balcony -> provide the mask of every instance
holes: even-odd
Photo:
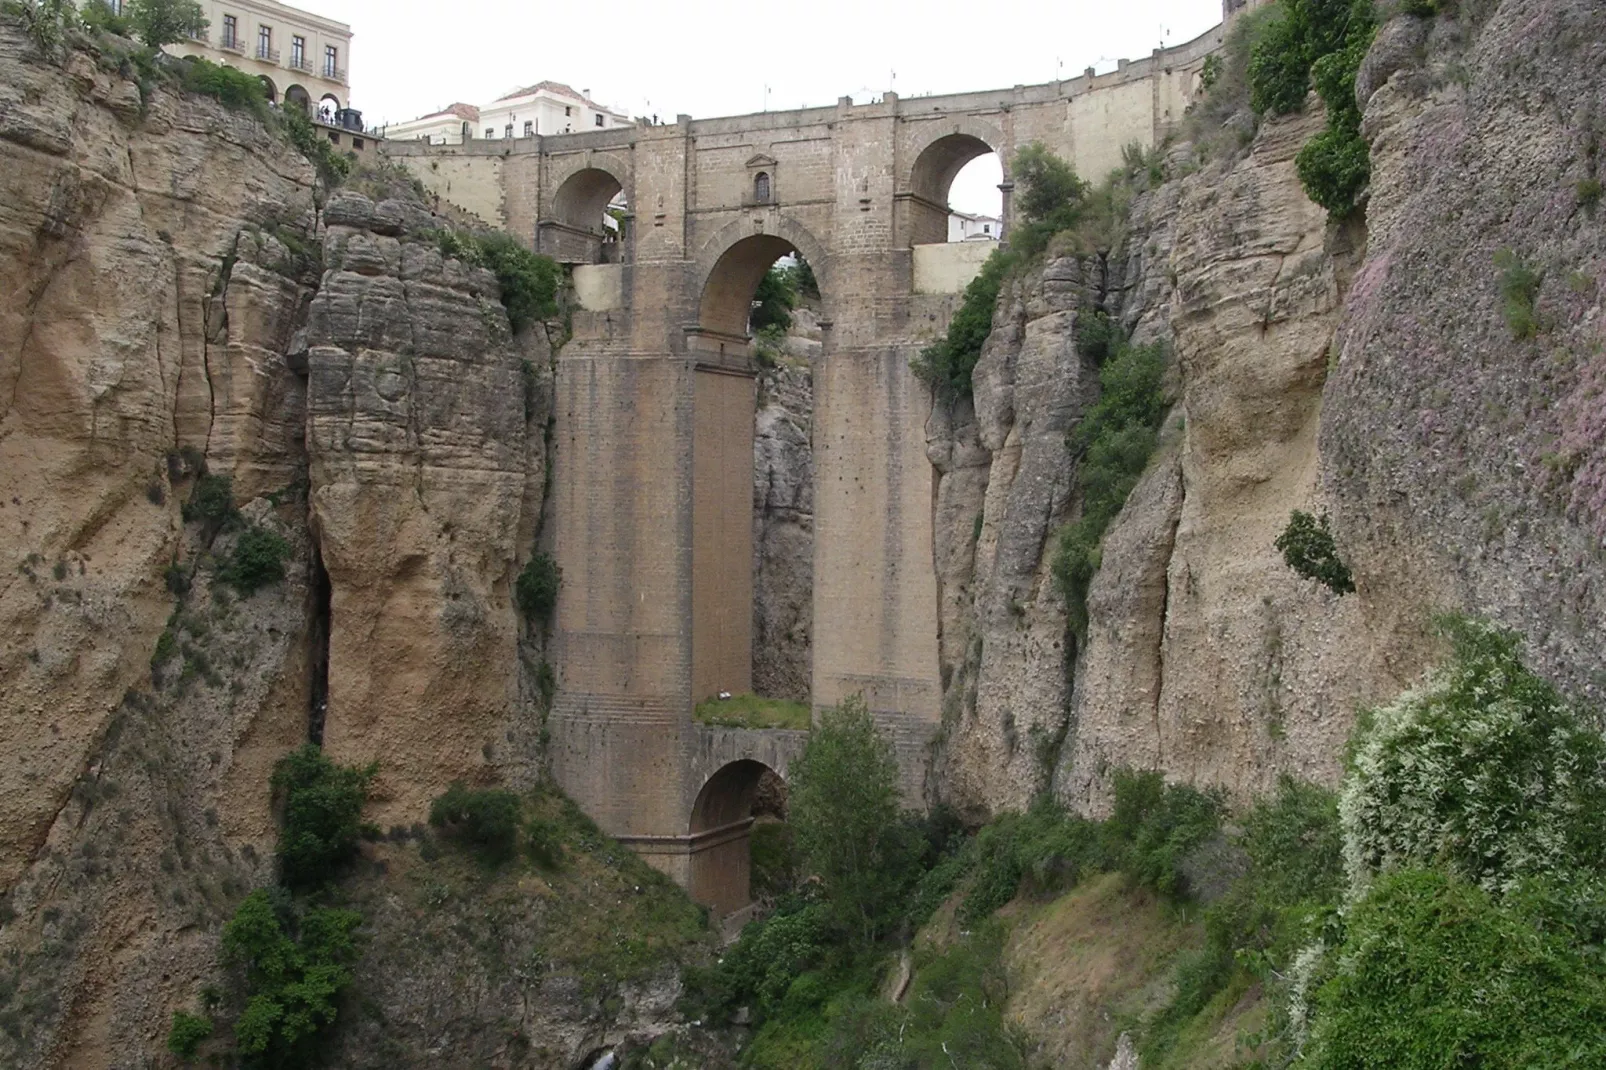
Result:
[[[304,55],[298,55],[292,52],[288,65],[290,69],[297,70],[306,73],[312,73],[312,66],[309,59]]]
[[[207,45],[211,42],[206,28],[192,32],[189,36],[191,40],[203,45]]]
[[[241,54],[245,53],[245,47],[243,42],[237,38],[225,36],[220,41],[218,46],[221,50]]]
[[[324,78],[344,84],[346,80],[347,73],[346,69],[330,65],[325,65],[322,69],[321,73]]]
[[[259,46],[255,52],[255,58],[260,61],[271,63],[277,65],[280,58],[280,51]]]

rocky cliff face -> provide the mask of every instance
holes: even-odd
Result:
[[[1051,760],[1056,794],[1095,814],[1108,804],[1108,772],[1117,765],[1149,767],[1243,796],[1269,788],[1279,773],[1332,781],[1357,707],[1407,685],[1435,655],[1429,620],[1436,611],[1465,608],[1525,631],[1538,664],[1583,699],[1599,697],[1602,654],[1588,623],[1602,620],[1602,495],[1601,232],[1588,197],[1599,153],[1604,85],[1591,72],[1603,39],[1599,6],[1568,0],[1510,0],[1430,21],[1403,15],[1385,24],[1359,79],[1375,176],[1364,222],[1334,228],[1301,191],[1292,158],[1320,124],[1319,113],[1264,123],[1243,156],[1197,167],[1186,144],[1173,150],[1170,167],[1194,171],[1137,200],[1114,273],[1120,285],[1034,305],[1071,272],[1053,259],[1003,295],[976,378],[974,408],[933,417],[930,454],[942,475],[937,556],[943,591],[943,655],[950,723],[946,754],[950,798],[977,813],[1022,804],[1042,781],[1038,759]],[[1102,300],[1116,309],[1137,339],[1164,338],[1174,352],[1178,400],[1150,469],[1105,537],[1101,567],[1090,592],[1087,643],[1057,658],[1064,616],[1046,582],[1051,531],[1074,510],[1074,476],[1061,440],[1090,374],[1074,353],[1075,311]],[[1293,509],[1330,513],[1359,592],[1342,598],[1290,572],[1272,544]],[[1503,312],[1501,249],[1542,274],[1535,336],[1516,340]],[[1030,403],[1069,405],[1068,415],[1044,421]],[[1064,746],[1031,748],[1064,725]],[[1030,465],[1035,427],[1043,462]]]
[[[540,711],[522,666],[510,584],[530,550],[542,497],[549,360],[540,332],[513,339],[490,273],[441,259],[425,232],[441,223],[416,204],[340,193],[324,206],[310,164],[254,118],[155,88],[142,103],[140,88],[81,50],[47,64],[8,22],[0,24],[0,401],[0,542],[10,556],[0,580],[0,729],[9,742],[0,764],[0,1061],[9,1066],[139,1066],[162,1050],[171,1010],[191,1003],[216,968],[216,927],[248,889],[270,879],[274,829],[267,781],[276,758],[319,733],[341,759],[382,764],[380,820],[417,821],[431,792],[453,779],[528,782],[536,777]],[[284,580],[243,598],[226,589],[216,571],[247,524],[275,531],[292,546]],[[243,520],[215,534],[180,515],[203,473],[229,477]]]
[[[754,462],[754,558],[753,688],[757,695],[807,702],[812,690],[813,500],[813,464],[812,447],[813,391],[809,349],[818,350],[818,327],[813,328],[814,339],[807,338],[808,327],[798,323],[798,334],[787,338],[790,359],[763,373],[755,421]],[[802,309],[797,319],[810,319]]]

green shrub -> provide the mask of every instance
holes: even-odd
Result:
[[[789,989],[800,976],[825,962],[832,950],[830,910],[823,904],[800,898],[782,902],[768,918],[745,925],[738,939],[712,967],[687,969],[683,1012],[716,1023],[729,1021],[741,1007],[749,1007],[760,1020],[779,1011]]]
[[[1543,283],[1543,272],[1535,269],[1510,249],[1502,249],[1495,254],[1495,265],[1500,271],[1499,285],[1505,318],[1514,340],[1526,340],[1538,334],[1542,327],[1537,310],[1537,298]]]
[[[234,504],[231,478],[203,473],[197,481],[189,499],[182,508],[183,519],[187,522],[197,522],[202,526],[203,540],[208,541],[217,533],[233,525],[239,517]]]
[[[546,869],[560,869],[563,862],[563,831],[557,824],[532,814],[524,823],[525,849],[529,858],[539,866]]]
[[[326,187],[338,187],[350,173],[352,164],[350,159],[336,152],[327,138],[303,110],[297,107],[286,107],[280,113],[288,140],[315,168]]]
[[[247,896],[223,930],[222,943],[225,959],[244,968],[246,997],[243,1010],[233,1024],[236,1047],[249,1065],[279,1067],[311,1065],[319,1043],[336,1020],[339,997],[352,980],[351,964],[357,956],[356,931],[363,918],[356,911],[327,908],[299,910],[285,898],[276,899],[268,890],[260,889]]]
[[[462,782],[454,782],[446,793],[433,801],[429,816],[430,824],[442,830],[447,836],[474,851],[485,862],[494,865],[510,860],[516,852],[519,829],[520,799],[514,792],[497,789],[468,790]]]
[[[1371,0],[1281,0],[1279,15],[1266,26],[1252,50],[1249,63],[1250,101],[1256,114],[1288,114],[1302,110],[1308,90],[1314,85],[1327,110],[1327,128],[1304,146],[1295,162],[1307,194],[1337,221],[1356,212],[1359,196],[1369,180],[1369,151],[1360,133],[1360,108],[1356,101],[1356,74],[1377,30]]]
[[[342,766],[331,761],[317,745],[308,743],[277,762],[271,782],[283,816],[277,851],[281,881],[292,890],[316,889],[337,875],[356,853],[357,842],[365,829],[360,816],[377,766],[362,768]]]
[[[173,1054],[186,1061],[192,1059],[197,1053],[200,1046],[213,1032],[213,1023],[209,1017],[194,1014],[181,1010],[174,1013],[169,1033],[167,1037],[167,1048]]]
[[[0,0],[0,13],[19,20],[39,51],[49,57],[55,56],[66,34],[78,27],[80,21],[78,10],[72,0]]]
[[[1300,1065],[1322,1070],[1361,1068],[1416,1070],[1474,1066],[1488,1070],[1606,1066],[1606,971],[1601,970],[1598,920],[1582,934],[1544,902],[1554,891],[1542,887],[1498,901],[1478,886],[1434,870],[1404,869],[1381,878],[1349,913],[1343,942],[1332,957],[1332,974],[1311,997],[1314,1025]]]
[[[534,553],[517,578],[514,593],[516,605],[528,620],[549,623],[554,610],[561,582],[561,570],[551,555],[543,552]]]
[[[86,0],[81,9],[81,17],[84,28],[92,33],[102,33],[125,38],[132,38],[133,28],[129,18],[114,12],[107,0]]]
[[[1352,884],[1360,888],[1375,874],[1412,866],[1437,865],[1493,891],[1504,891],[1527,877],[1606,876],[1606,758],[1606,741],[1565,702],[1555,688],[1521,663],[1518,635],[1486,622],[1451,616],[1440,622],[1452,645],[1452,659],[1423,684],[1366,717],[1341,799],[1346,864]]]
[[[1060,529],[1052,568],[1066,605],[1073,631],[1085,638],[1087,626],[1086,595],[1099,566],[1101,539],[1136,485],[1154,449],[1166,405],[1163,388],[1166,354],[1160,345],[1133,346],[1121,341],[1100,371],[1101,394],[1069,437],[1069,446],[1079,463],[1078,476],[1082,498],[1080,517]]]
[[[1339,556],[1329,524],[1329,517],[1324,513],[1318,518],[1299,510],[1293,510],[1287,527],[1274,541],[1275,548],[1281,552],[1288,567],[1304,578],[1316,580],[1340,595],[1355,592],[1352,575]]]
[[[212,63],[200,57],[186,57],[180,61],[180,84],[185,91],[212,97],[230,108],[247,111],[260,116],[266,116],[268,103],[264,84],[259,78],[230,66]]]
[[[1110,855],[1135,882],[1172,898],[1183,898],[1190,892],[1182,866],[1189,853],[1219,832],[1224,800],[1218,791],[1203,792],[1188,785],[1166,783],[1161,772],[1118,769],[1113,776],[1114,806],[1103,830]]]
[[[554,260],[531,252],[511,236],[500,231],[476,238],[484,265],[496,275],[501,289],[501,300],[506,309],[512,329],[517,333],[535,322],[555,317],[559,310],[556,298],[562,275],[561,270]]]
[[[973,370],[992,327],[995,308],[1003,282],[1018,262],[1016,255],[1003,247],[993,251],[976,276],[967,286],[945,336],[923,350],[910,364],[914,373],[941,400],[948,403],[971,395]]]
[[[233,587],[242,595],[248,595],[265,586],[282,580],[285,575],[285,560],[293,553],[289,542],[277,533],[256,525],[250,525],[240,534],[229,557],[218,570],[218,578]]]
[[[1579,205],[1591,218],[1601,201],[1606,189],[1600,179],[1592,177],[1578,181],[1576,188],[1576,197]]]

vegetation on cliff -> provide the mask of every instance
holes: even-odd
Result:
[[[1302,110],[1308,90],[1314,86],[1326,108],[1327,128],[1305,145],[1295,161],[1306,193],[1337,221],[1354,213],[1370,176],[1369,150],[1360,132],[1361,113],[1356,98],[1356,75],[1377,30],[1372,0],[1280,0],[1280,14],[1266,28],[1253,49],[1249,67],[1250,101],[1257,115],[1284,115]]]
[[[922,819],[899,814],[864,782],[891,778],[866,718],[855,709],[834,714],[816,731],[815,760],[836,770],[828,791],[791,796],[793,822],[842,821],[845,806],[869,826],[854,841],[902,845],[874,861],[882,895],[864,896],[836,871],[871,862],[838,844],[800,835],[794,872],[819,878],[787,889],[774,915],[750,925],[719,964],[688,973],[687,1014],[718,1025],[747,1007],[757,1028],[741,1062],[754,1067],[936,1067],[962,1051],[961,1066],[1029,1066],[1042,1041],[1020,1027],[1019,934],[1056,914],[1061,898],[1123,896],[1138,917],[1144,898],[1170,904],[1181,941],[1159,999],[1138,1000],[1084,1043],[1113,1045],[1116,1030],[1128,1033],[1144,1066],[1431,1067],[1451,1058],[1484,1066],[1593,1065],[1606,1057],[1596,1024],[1606,1012],[1606,976],[1597,965],[1606,945],[1606,842],[1594,818],[1606,803],[1606,744],[1552,688],[1521,664],[1517,636],[1479,621],[1448,617],[1449,660],[1422,685],[1362,719],[1342,795],[1285,778],[1276,793],[1230,816],[1223,797],[1165,781],[1158,772],[1116,771],[1112,816],[1099,822],[1068,814],[1048,797],[965,836],[942,811]],[[904,999],[885,999],[894,951],[918,930]],[[1153,972],[1157,964],[1133,962],[1115,968]]]

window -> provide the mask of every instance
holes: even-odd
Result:
[[[340,144],[340,137],[338,132],[332,130],[327,132],[331,142],[337,145]]]
[[[760,171],[754,178],[754,201],[760,203],[768,203],[771,195],[771,185],[769,173]]]
[[[108,0],[107,5],[113,15],[120,16],[123,14],[123,0]]]
[[[983,234],[990,234],[991,232],[990,224],[983,224]]]
[[[564,111],[565,116],[572,116],[572,106],[565,106]]]
[[[514,129],[513,125],[510,121],[504,128],[504,136],[508,138],[512,138]]]
[[[290,67],[304,70],[306,64],[305,57],[305,37],[297,35],[292,35]]]
[[[486,139],[494,139],[494,128],[488,127],[485,128],[484,135]]]
[[[232,15],[224,15],[221,44],[222,48],[235,48],[237,40],[237,18]]]
[[[326,45],[324,52],[324,76],[333,79],[338,79],[340,74],[338,63],[338,47],[331,45]]]
[[[267,26],[259,26],[257,53],[257,59],[273,59],[272,40],[272,29]]]
[[[523,132],[526,137],[534,135],[534,121],[525,120],[523,128]]]
[[[352,145],[355,150],[364,150],[364,143],[362,139],[354,136],[352,139]]]
[[[604,116],[600,113],[595,116],[595,127],[604,127]]]

